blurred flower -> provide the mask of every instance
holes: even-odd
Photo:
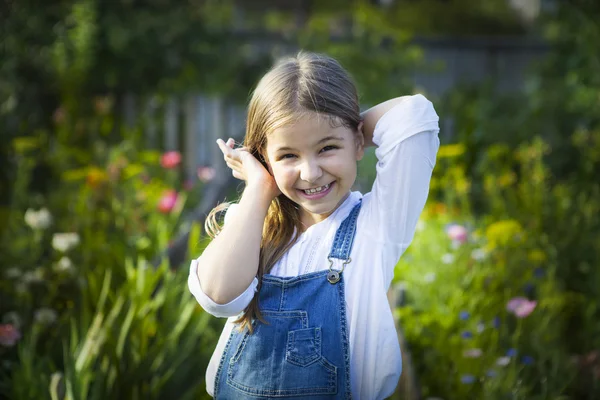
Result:
[[[485,329],[485,324],[481,322],[477,325],[477,329],[476,327],[478,333],[482,333]]]
[[[502,220],[489,225],[486,230],[486,235],[489,247],[493,249],[493,248],[505,246],[514,241],[518,241],[522,236],[523,229],[518,221],[514,220]]]
[[[96,188],[108,180],[108,174],[102,169],[94,166],[89,168],[86,178],[86,182],[88,186],[92,188]]]
[[[456,144],[454,144],[444,145],[440,146],[438,152],[438,158],[456,157],[457,156],[461,155],[465,152],[465,148],[464,144],[460,143]]]
[[[491,369],[490,369],[486,371],[486,376],[490,377],[494,377],[497,376],[497,372],[495,370]]]
[[[46,229],[50,225],[52,221],[52,217],[49,211],[45,208],[41,208],[40,210],[36,211],[32,209],[28,209],[25,213],[24,217],[26,224],[30,227],[35,230],[39,230]]]
[[[22,275],[22,283],[26,284],[35,283],[39,283],[44,281],[44,272],[43,268],[40,267],[32,271],[29,271]]]
[[[52,309],[48,308],[41,308],[36,310],[34,314],[34,318],[35,322],[44,325],[49,325],[53,323],[57,320],[58,316],[56,311]]]
[[[181,162],[181,154],[177,151],[171,151],[164,153],[161,157],[160,162],[161,166],[166,169],[172,169],[177,167]]]
[[[546,255],[542,250],[538,249],[532,249],[528,254],[528,259],[534,263],[539,264],[545,261],[547,257],[546,256]]]
[[[455,258],[453,254],[447,253],[441,257],[441,259],[442,263],[447,264],[451,264],[453,263]]]
[[[464,226],[456,224],[451,224],[446,227],[446,232],[448,236],[453,242],[464,243],[468,240],[468,231]]]
[[[198,178],[201,182],[206,183],[212,180],[213,180],[216,175],[216,170],[212,167],[206,166],[202,166],[204,167],[199,167],[197,170],[197,174]]]
[[[524,356],[523,356],[521,360],[524,365],[533,365],[535,361],[533,357],[526,355]]]
[[[445,205],[445,204],[437,202],[438,203],[434,203],[434,205],[432,209],[432,214],[435,215],[443,215],[447,213],[447,208]]]
[[[70,273],[74,271],[73,263],[71,261],[67,256],[63,256],[58,262],[54,264],[54,266],[53,270],[56,272],[60,273],[64,272],[65,273]]]
[[[80,243],[80,236],[76,233],[72,232],[70,233],[54,233],[52,240],[52,247],[56,250],[61,252],[65,252],[76,246]]]
[[[0,345],[7,347],[11,347],[15,345],[17,341],[21,338],[21,335],[17,328],[10,324],[2,324],[0,327]]]
[[[176,190],[169,190],[164,193],[159,202],[158,207],[159,211],[163,213],[167,213],[171,212],[175,205],[177,201],[178,196]]]
[[[473,348],[475,349],[469,349],[464,351],[463,356],[467,358],[478,358],[483,354],[481,349],[477,348]]]
[[[534,269],[533,273],[534,277],[539,278],[543,278],[545,275],[545,271],[542,267],[538,267]]]
[[[511,349],[507,350],[506,356],[509,357],[513,357],[517,355],[517,350],[513,348],[509,348]]]
[[[16,329],[20,329],[20,328],[22,324],[22,320],[19,314],[15,311],[11,311],[6,313],[5,313],[2,318],[2,323],[7,324],[13,325]]]
[[[486,258],[487,254],[487,252],[482,248],[477,248],[479,249],[474,249],[471,253],[471,258],[477,261],[480,261]]]
[[[476,379],[473,375],[467,374],[463,375],[462,375],[460,379],[462,384],[471,384],[475,382],[476,380]]]
[[[116,182],[120,180],[123,170],[128,166],[128,162],[127,158],[123,157],[119,157],[107,166],[107,174],[109,178],[112,182]]]
[[[427,273],[424,277],[424,281],[427,283],[431,283],[435,281],[436,275],[435,273],[431,272],[429,273]]]
[[[515,297],[508,302],[506,307],[508,311],[512,313],[519,318],[523,318],[528,316],[536,308],[537,302],[535,301],[530,301],[526,298],[522,297]]]
[[[63,107],[60,107],[56,109],[53,114],[53,119],[56,124],[60,124],[64,121],[66,117],[66,113]]]
[[[497,359],[496,364],[499,366],[505,366],[509,364],[510,362],[510,357],[508,357],[504,356],[506,357],[501,357]]]
[[[492,322],[492,326],[496,329],[498,329],[500,326],[500,317],[496,316],[493,320]]]
[[[469,312],[465,311],[461,311],[459,314],[459,318],[462,320],[466,320],[469,319],[470,315]]]
[[[418,220],[416,227],[416,231],[418,232],[422,232],[425,228],[426,225],[424,221],[422,220]]]
[[[113,104],[113,101],[111,97],[105,96],[100,96],[93,99],[95,112],[96,111],[99,115],[107,115],[110,110]]]
[[[11,267],[4,272],[4,276],[5,274],[6,278],[13,279],[18,278],[22,276],[22,273],[20,269],[16,267]]]
[[[461,335],[462,338],[465,339],[471,339],[473,336],[472,332],[468,331],[464,331]]]

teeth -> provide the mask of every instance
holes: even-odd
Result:
[[[307,194],[313,194],[321,192],[328,189],[330,185],[331,184],[328,184],[323,186],[311,189],[305,190],[303,191]]]

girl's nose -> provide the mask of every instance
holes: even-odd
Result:
[[[305,181],[311,183],[316,182],[322,175],[322,171],[318,163],[311,161],[307,161],[302,164],[300,171],[300,178]]]

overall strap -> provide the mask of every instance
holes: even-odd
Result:
[[[346,219],[341,224],[336,233],[330,254],[327,258],[331,259],[335,258],[348,261],[351,251],[356,229],[356,224],[362,202],[361,198],[358,203],[354,207]]]

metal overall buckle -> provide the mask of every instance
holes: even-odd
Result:
[[[342,264],[342,269],[338,270],[333,269],[333,259],[330,258],[332,257],[327,257],[330,262],[329,271],[327,275],[327,280],[332,284],[336,284],[340,279],[341,274],[344,270],[345,266],[351,262],[351,258],[349,256]]]

